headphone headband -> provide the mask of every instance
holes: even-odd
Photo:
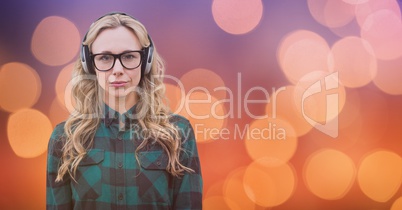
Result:
[[[93,63],[90,57],[91,52],[90,54],[89,46],[84,44],[86,40],[88,32],[87,32],[84,37],[82,41],[80,53],[80,58],[84,71],[89,74],[95,74],[95,71]],[[153,58],[153,53],[154,49],[152,40],[149,34],[148,33],[148,38],[150,42],[149,46],[144,48],[144,54],[142,59],[141,70],[141,79],[144,75],[149,74],[149,73],[151,69]],[[121,12],[112,12],[104,15],[100,17],[94,22],[91,24],[93,24],[104,17],[113,15],[118,14],[130,17],[131,18],[138,21],[137,19],[125,13]]]

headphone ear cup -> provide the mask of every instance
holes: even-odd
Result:
[[[86,45],[82,45],[81,50],[81,54],[80,54],[82,66],[85,72],[89,74],[95,74],[90,56],[89,47]]]
[[[142,69],[144,73],[145,74],[149,74],[151,70],[153,58],[153,53],[154,49],[152,40],[151,39],[149,35],[148,37],[150,41],[150,45],[145,49],[144,58],[145,56],[144,62],[144,66],[143,64]]]

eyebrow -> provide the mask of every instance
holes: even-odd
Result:
[[[98,53],[93,53],[92,51],[92,54],[115,54],[110,51],[104,50],[106,51],[102,51]],[[138,49],[140,50],[125,50],[122,52],[116,54],[128,53],[126,52],[137,51],[142,51],[142,49]]]

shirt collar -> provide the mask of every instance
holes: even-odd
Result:
[[[119,121],[124,121],[126,126],[130,126],[130,122],[135,119],[136,119],[136,104],[128,110],[125,113],[121,114],[107,105],[108,104],[104,104],[104,114],[102,119],[103,119],[106,126],[109,127],[111,124],[116,123],[117,123],[118,125]]]

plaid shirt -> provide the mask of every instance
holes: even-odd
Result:
[[[182,143],[181,164],[193,169],[195,173],[186,173],[178,178],[171,175],[165,170],[168,163],[168,157],[159,144],[149,144],[138,152],[139,164],[135,157],[135,150],[141,142],[141,137],[136,120],[130,120],[128,113],[132,113],[135,106],[125,114],[121,115],[109,108],[105,108],[110,115],[105,115],[95,135],[93,145],[79,164],[74,182],[67,173],[64,177],[63,181],[55,182],[63,145],[64,123],[59,124],[52,133],[48,147],[47,170],[47,186],[46,195],[47,209],[94,209],[98,210],[115,209],[202,209],[202,181],[200,165],[194,133],[189,121],[179,115],[172,115],[171,120],[179,129],[182,135]],[[121,118],[125,124],[125,129],[119,129],[119,122]]]

